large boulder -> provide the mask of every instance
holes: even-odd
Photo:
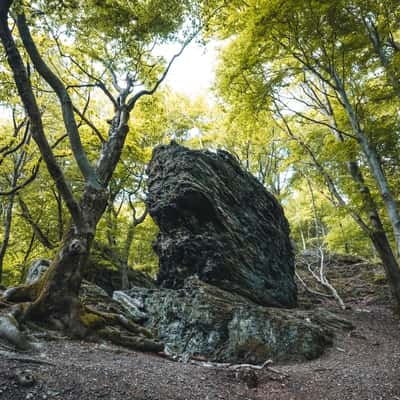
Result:
[[[262,305],[284,307],[296,307],[297,288],[294,279],[294,260],[289,235],[288,223],[278,202],[253,176],[242,169],[234,157],[224,151],[211,152],[200,150],[192,150],[173,143],[154,148],[152,159],[148,168],[148,195],[147,202],[150,214],[158,226],[160,230],[155,246],[155,250],[159,257],[159,271],[158,280],[163,288],[181,288],[186,278],[195,275],[204,281],[226,290],[240,294]]]
[[[227,362],[261,363],[271,358],[275,361],[312,359],[318,357],[332,341],[333,328],[351,328],[351,324],[336,317],[328,312],[277,309],[260,306],[237,294],[230,293],[192,277],[187,280],[182,289],[154,289],[134,288],[125,292],[147,317],[146,327],[158,334],[159,339],[165,343],[167,351],[178,354],[184,357],[201,356],[214,361]]]

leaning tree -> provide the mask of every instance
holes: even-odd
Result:
[[[194,1],[170,0],[131,1],[115,0],[108,2],[67,0],[37,1],[33,2],[6,0],[0,0],[0,37],[6,56],[5,68],[10,70],[25,112],[29,120],[29,129],[49,173],[62,197],[70,216],[70,221],[61,246],[48,271],[41,280],[31,285],[19,286],[8,292],[7,301],[22,303],[21,319],[46,320],[56,322],[58,326],[74,334],[79,334],[82,329],[79,316],[82,310],[78,297],[83,271],[90,252],[97,225],[105,210],[107,203],[107,188],[120,158],[128,134],[131,114],[140,98],[153,94],[165,78],[172,63],[199,30],[199,18],[204,16],[205,2],[201,2],[202,10]],[[82,184],[73,186],[60,166],[50,142],[38,96],[38,89],[32,85],[32,74],[41,81],[42,88],[57,100],[60,108],[60,130],[67,135],[74,160],[80,172]],[[88,102],[80,109],[78,100],[90,88],[96,97],[101,95],[109,101],[112,117],[104,115],[108,125],[108,132],[104,132],[92,123],[87,113]],[[85,121],[99,138],[97,153],[91,148],[89,153],[80,135],[77,119]],[[162,58],[155,56],[153,51],[156,46],[171,40],[180,41],[181,47],[166,65]]]

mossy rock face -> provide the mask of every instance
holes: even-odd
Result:
[[[95,330],[100,328],[104,326],[106,322],[105,319],[98,315],[93,313],[87,312],[85,312],[80,315],[80,320],[83,325],[87,328],[91,330]]]
[[[160,229],[154,248],[159,258],[158,282],[163,288],[181,289],[186,279],[195,275],[203,281],[220,288],[244,296],[261,305],[279,307],[295,307],[297,303],[297,289],[294,277],[294,259],[289,234],[289,226],[279,203],[254,176],[242,169],[236,158],[228,152],[223,151],[211,152],[203,150],[192,150],[174,143],[156,147],[148,167],[148,196],[146,200],[150,214]]]
[[[375,273],[374,275],[373,273],[372,279],[373,283],[377,285],[383,285],[387,284],[387,279],[385,274],[383,273]]]
[[[322,314],[317,311],[304,311],[262,307],[237,294],[230,293],[194,278],[189,278],[181,290],[161,289],[153,290],[137,288],[126,291],[130,296],[143,304],[142,311],[147,314],[146,326],[154,331],[165,344],[167,351],[190,356],[199,355],[215,361],[230,362],[260,363],[271,357],[274,361],[312,359],[321,355],[326,347],[331,344],[333,335],[331,327],[335,325],[349,327],[349,325],[329,313]]]

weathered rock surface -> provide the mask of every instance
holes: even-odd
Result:
[[[125,311],[130,317],[132,319],[136,322],[141,322],[147,319],[146,314],[139,310],[143,308],[143,304],[135,299],[129,296],[123,291],[114,291],[112,298],[120,304]]]
[[[25,279],[25,283],[27,284],[31,284],[37,281],[44,273],[49,267],[50,265],[50,261],[45,259],[39,259],[32,262],[27,273],[27,275]]]
[[[181,355],[192,356],[202,356],[215,361],[230,362],[261,363],[270,358],[275,361],[312,359],[318,357],[332,340],[332,327],[352,327],[347,322],[338,319],[328,312],[284,310],[260,306],[239,295],[227,292],[194,278],[189,278],[182,289],[149,289],[135,288],[125,292],[139,304],[143,304],[141,311],[148,315],[146,327],[158,333],[160,340],[164,342],[167,350]]]
[[[154,247],[159,257],[160,268],[158,278],[159,283],[165,288],[181,288],[185,279],[190,276],[196,275],[202,280],[226,290],[235,292],[263,305],[285,307],[294,307],[296,303],[296,285],[294,279],[294,262],[290,240],[288,223],[278,202],[252,175],[242,170],[238,162],[228,153],[224,151],[213,153],[206,151],[191,150],[175,144],[155,148],[148,170],[148,197],[147,201],[150,214],[161,229]]]

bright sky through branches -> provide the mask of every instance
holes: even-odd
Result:
[[[192,98],[202,95],[208,96],[215,77],[215,71],[217,60],[217,44],[211,44],[204,46],[195,43],[191,43],[184,51],[182,55],[176,59],[167,76],[165,83],[173,89],[186,95]],[[173,55],[179,51],[179,47],[170,45],[161,47],[159,51],[167,60],[171,59]]]

